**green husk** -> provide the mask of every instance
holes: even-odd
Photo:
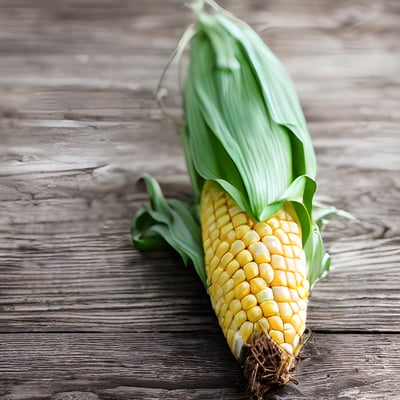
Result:
[[[156,182],[149,176],[144,177],[152,200],[133,220],[132,235],[134,245],[141,249],[151,249],[167,244],[173,247],[181,256],[185,264],[192,262],[202,281],[206,284],[199,220],[197,212],[204,180],[214,180],[229,193],[242,209],[255,220],[263,221],[274,214],[288,202],[292,205],[300,222],[311,285],[329,268],[330,260],[325,252],[320,233],[320,215],[326,216],[331,213],[318,208],[317,217],[313,219],[313,199],[316,189],[316,159],[312,143],[300,105],[291,80],[280,62],[251,28],[209,1],[214,9],[210,14],[198,2],[194,7],[197,23],[184,37],[183,44],[190,37],[190,60],[184,83],[183,95],[186,124],[179,129],[194,193],[194,203],[189,205],[177,200],[165,200]]]

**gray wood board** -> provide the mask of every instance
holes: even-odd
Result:
[[[136,182],[143,172],[151,173],[160,181],[168,197],[190,198],[191,192],[181,147],[173,123],[163,116],[154,99],[154,91],[165,64],[191,16],[181,0],[143,2],[67,0],[33,2],[0,0],[0,399],[226,399],[246,399],[240,368],[230,355],[205,292],[192,270],[184,267],[173,252],[140,253],[130,247],[130,219],[147,198],[143,187]],[[269,395],[269,399],[399,399],[400,271],[400,211],[399,70],[400,3],[394,0],[372,1],[231,1],[221,3],[253,26],[282,60],[294,80],[318,155],[318,199],[352,212],[357,221],[333,220],[324,231],[325,242],[333,258],[332,271],[316,285],[309,302],[308,325],[314,333],[298,369],[299,386],[292,385]],[[179,114],[173,70],[166,79],[172,99],[167,102],[168,112]]]
[[[3,334],[0,346],[2,353],[0,364],[4,385],[3,394],[5,399],[36,398],[66,398],[68,392],[80,392],[76,399],[84,399],[91,393],[95,399],[182,398],[186,399],[225,398],[234,399],[245,398],[242,389],[245,384],[241,370],[220,334],[204,333],[197,335],[189,333],[155,332],[146,334],[131,332],[127,333],[87,333]],[[307,344],[296,375],[300,384],[277,390],[269,398],[298,399],[345,399],[354,398],[383,399],[396,399],[398,394],[394,381],[400,367],[399,334],[364,334],[314,334]]]

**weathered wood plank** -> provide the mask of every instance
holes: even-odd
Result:
[[[181,0],[134,2],[118,0],[44,0],[40,2],[0,0],[0,399],[30,399],[244,399],[242,373],[226,347],[207,297],[193,271],[184,269],[178,258],[170,253],[139,254],[129,244],[129,220],[147,197],[135,181],[144,171],[156,175],[170,196],[186,197],[191,196],[182,151],[172,123],[165,120],[152,97],[164,65],[191,15]],[[400,302],[399,241],[400,217],[398,205],[400,182],[399,135],[399,2],[395,0],[372,1],[253,1],[226,0],[221,3],[256,27],[289,70],[300,96],[319,157],[319,198],[352,212],[358,222],[334,221],[325,229],[326,244],[333,256],[332,272],[316,286],[310,301],[308,324],[316,333],[309,352],[311,360],[302,363],[298,372],[300,383],[271,394],[270,399],[398,399]]]
[[[239,364],[233,359],[222,336],[204,333],[192,334],[155,332],[150,337],[135,332],[102,334],[39,334],[1,335],[0,383],[2,400],[25,399],[69,399],[68,392],[74,391],[75,400],[90,399],[89,395],[93,395],[95,399],[171,399],[175,398],[196,399],[206,398],[245,399],[244,382]],[[400,366],[399,335],[343,334],[314,334],[305,351],[306,359],[301,362],[297,375],[300,385],[290,385],[271,394],[270,399],[383,399],[396,399],[400,388],[397,377]],[[176,367],[171,369],[171,360],[175,360]]]
[[[128,245],[128,232],[71,236],[62,233],[55,241],[48,235],[47,249],[38,248],[34,239],[3,258],[6,265],[2,268],[2,279],[0,283],[0,331],[109,331],[118,326],[120,330],[150,331],[154,328],[178,331],[188,331],[200,329],[216,332],[218,328],[207,297],[192,270],[184,269],[179,259],[172,254],[168,260],[165,253],[138,256]],[[357,243],[359,247],[334,255],[333,271],[316,286],[311,298],[308,317],[310,327],[315,330],[386,331],[399,332],[400,320],[399,304],[400,300],[399,288],[400,272],[398,266],[399,251],[397,243],[377,241],[372,245],[366,241]],[[156,316],[154,321],[147,318],[150,309]]]

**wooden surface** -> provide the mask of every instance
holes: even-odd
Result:
[[[187,197],[191,195],[182,152],[173,124],[164,118],[153,98],[154,89],[171,52],[191,17],[183,1],[63,0],[0,0],[0,400],[36,400],[213,399],[236,400],[246,398],[241,370],[229,352],[203,288],[191,269],[185,269],[174,253],[141,254],[130,247],[130,219],[147,198],[137,179],[145,171],[160,180],[168,196]],[[400,347],[400,216],[399,63],[400,12],[399,1],[233,0],[222,4],[255,27],[288,68],[299,94],[316,147],[319,167],[319,198],[347,210],[358,219],[355,223],[337,219],[323,232],[333,259],[332,272],[316,286],[309,304],[308,325],[314,333],[305,350],[297,375],[299,383],[271,393],[268,399],[400,399]]]

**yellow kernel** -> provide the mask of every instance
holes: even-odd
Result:
[[[251,294],[249,294],[242,298],[241,302],[243,310],[247,311],[249,309],[257,305],[257,300],[255,296]]]
[[[262,317],[257,321],[256,326],[257,331],[262,332],[268,332],[269,328],[269,323],[267,319],[268,318]]]
[[[284,222],[286,222],[286,219],[290,218],[290,216],[287,211],[284,210],[286,209],[280,209],[282,210],[278,211],[276,215],[279,219],[281,223]]]
[[[296,334],[294,337],[293,342],[293,346],[295,350],[299,345],[300,343],[300,338],[299,334]],[[299,348],[298,350],[300,350]]]
[[[238,206],[234,205],[229,208],[229,213],[231,217],[233,217],[238,214],[242,212],[242,211]],[[233,201],[232,204],[234,203]]]
[[[292,301],[291,303],[290,301],[290,305],[293,311],[293,313],[296,313],[294,314],[298,313],[298,312],[300,309],[296,301]]]
[[[225,238],[228,243],[233,243],[236,239],[236,234],[234,230],[231,230],[226,236]]]
[[[294,246],[293,249],[294,257],[300,257],[302,253],[302,248],[300,247]]]
[[[236,320],[233,320],[230,327],[232,329],[235,331],[239,330],[238,329],[238,327],[235,321]]]
[[[217,197],[215,198],[214,199],[214,206],[216,210],[217,210],[225,204],[226,202],[225,196],[223,196],[223,193],[219,193]]]
[[[282,245],[280,241],[274,236],[264,236],[262,240],[262,241],[267,247],[268,251],[272,254],[283,254]]]
[[[264,237],[263,237],[262,241],[266,246],[270,253],[271,254],[277,254],[282,255],[283,253],[283,251],[281,243],[276,236],[266,236]]]
[[[301,248],[302,246],[302,241],[299,235],[293,233],[289,233],[288,236],[291,243],[291,244]]]
[[[229,233],[233,232],[233,227],[232,223],[229,223],[227,224],[221,228],[220,233],[220,238],[222,239],[226,239],[226,237]]]
[[[254,306],[256,307],[253,307],[248,310],[247,311],[247,318],[252,322],[256,322],[263,316],[262,309],[258,306]]]
[[[234,320],[237,325],[238,328],[240,328],[242,324],[246,321],[247,321],[247,315],[245,311],[241,310],[234,316]]]
[[[242,238],[242,241],[245,243],[246,247],[255,242],[257,242],[261,239],[260,238],[257,232],[253,230],[250,230],[244,234]]]
[[[293,221],[292,221],[290,222],[289,223],[290,227],[290,231],[293,233],[297,234],[301,234],[300,233],[299,227],[297,223]]]
[[[233,314],[229,308],[226,312],[223,322],[223,328],[228,329],[233,319]]]
[[[249,251],[251,252],[256,263],[267,263],[271,261],[271,257],[269,252],[266,246],[261,242],[256,242],[249,245]]]
[[[303,286],[299,286],[297,289],[298,294],[300,298],[304,300],[305,299],[308,297],[308,290],[306,290]]]
[[[241,251],[245,249],[245,245],[243,241],[239,240],[237,240],[232,243],[230,252],[231,252],[234,257]]]
[[[285,257],[294,257],[293,250],[292,251],[292,246],[290,245],[283,245],[283,253]]]
[[[219,299],[224,297],[224,292],[222,287],[220,283],[216,283],[214,286],[216,290],[214,291],[214,295],[216,299]],[[221,275],[222,277],[222,274]]]
[[[290,244],[290,241],[286,233],[281,229],[276,229],[274,233],[277,238],[279,239],[282,244]],[[218,227],[218,222],[217,225]]]
[[[259,265],[259,269],[260,277],[264,279],[268,284],[270,284],[274,278],[274,271],[271,265],[267,263],[262,263],[260,264]]]
[[[210,238],[208,236],[207,238],[204,242],[204,249],[208,249],[207,250],[210,248],[211,242]]]
[[[229,307],[227,303],[224,301],[222,305],[220,310],[220,314],[221,316],[225,316],[228,310],[228,306]]]
[[[215,297],[215,291],[216,293],[215,285],[211,284],[207,279],[208,289],[208,290],[211,300],[212,304],[214,304],[213,298]]]
[[[232,329],[228,329],[227,336],[226,336],[228,344],[232,351],[234,348],[234,339],[236,332],[236,331]]]
[[[289,289],[287,287],[279,286],[275,286],[271,288],[273,289],[274,297],[275,301],[282,302],[287,302],[291,300],[290,295]]]
[[[268,287],[268,286],[264,279],[262,278],[256,277],[258,278],[253,278],[250,282],[251,291],[253,294],[257,294],[259,291],[263,290]]]
[[[297,303],[300,309],[301,310],[305,311],[307,307],[307,304],[305,300],[300,299]]]
[[[223,271],[224,272],[222,268],[220,267],[216,268],[215,270],[212,274],[212,276],[211,280],[213,283],[218,281],[216,280],[218,280],[220,275],[221,275]]]
[[[273,300],[273,293],[271,288],[268,287],[258,292],[256,295],[257,300],[260,304],[265,301],[269,300]]]
[[[294,274],[296,279],[297,285],[300,286],[302,285],[304,278],[299,272],[295,272],[295,274]]]
[[[301,338],[305,330],[305,322],[303,321],[301,326],[298,332],[298,333]]]
[[[263,222],[255,224],[254,229],[259,235],[261,237],[268,235],[272,235],[272,231],[271,227],[267,224]]]
[[[287,282],[287,286],[292,289],[297,289],[297,283],[294,274],[291,272],[287,272],[286,275]]]
[[[274,330],[270,330],[269,334],[272,340],[274,341],[278,344],[280,344],[284,343],[284,336],[282,332],[280,331]]]
[[[213,272],[215,269],[219,264],[219,258],[215,255],[214,255],[211,260],[208,266],[209,270],[209,273],[213,273]]]
[[[229,262],[225,269],[229,276],[232,276],[240,267],[240,265],[236,259],[233,259],[233,260]]]
[[[295,339],[296,332],[295,328],[289,323],[284,323],[284,334],[285,342],[293,345],[294,337]]]
[[[295,301],[299,300],[299,295],[296,289],[289,289],[291,297],[292,300]]]
[[[296,263],[294,259],[292,258],[286,258],[286,266],[288,271],[290,271],[295,272],[296,270]]]
[[[222,216],[217,220],[217,228],[219,229],[226,225],[226,224],[230,222],[230,216],[226,214]]]
[[[232,278],[230,279],[226,282],[225,282],[223,286],[223,290],[225,294],[227,293],[234,288],[235,284],[235,282]]]
[[[285,231],[286,232],[290,232],[290,227],[289,223],[285,220],[281,220],[281,229]]]
[[[216,256],[221,259],[227,252],[228,251],[230,246],[229,245],[227,242],[223,241],[218,246],[216,250]]]
[[[263,315],[266,317],[274,316],[278,316],[279,314],[279,308],[277,303],[273,300],[269,300],[262,302],[260,305],[263,311]]]
[[[279,314],[283,322],[290,322],[293,315],[293,312],[291,306],[287,303],[278,303],[279,310]]]
[[[243,270],[241,269],[239,269],[233,274],[232,279],[234,280],[235,286],[244,281],[245,281],[245,274]]]
[[[269,225],[273,228],[275,229],[279,227],[280,225],[280,224],[277,218],[273,217],[271,218],[266,221],[268,225]]]
[[[271,286],[287,286],[287,283],[286,272],[281,270],[275,270],[274,273],[274,278],[272,282],[271,281]]]
[[[229,277],[229,276],[226,271],[223,271],[219,277],[218,280],[218,284],[222,286],[222,285],[228,281]]]
[[[254,331],[254,324],[248,321],[247,321],[243,323],[244,324],[240,327],[240,331],[239,331],[244,343],[248,343],[247,342]]]
[[[233,315],[235,315],[242,309],[241,304],[241,302],[237,299],[235,299],[231,301],[229,305],[229,308]]]
[[[210,234],[216,230],[217,228],[216,221],[215,223],[215,218],[216,217],[212,216],[206,221],[205,227],[208,227],[207,230],[208,233]]]
[[[271,264],[274,270],[278,269],[281,270],[285,271],[286,269],[286,265],[284,257],[277,255],[273,254],[272,257]]]
[[[227,214],[228,210],[227,206],[226,205],[226,204],[221,205],[223,206],[218,207],[218,208],[215,212],[215,216],[218,218],[223,215]]]
[[[300,332],[299,331],[303,323],[302,322],[300,318],[296,313],[292,318],[291,323],[296,331],[296,332]]]
[[[244,266],[246,264],[253,260],[253,258],[251,254],[248,250],[244,249],[236,256],[236,258],[240,265]]]
[[[228,252],[229,253],[223,254],[225,255],[221,258],[220,265],[223,268],[225,268],[229,262],[233,259],[233,255],[232,254]]]
[[[259,272],[258,266],[255,262],[251,262],[245,265],[244,265],[243,269],[245,273],[246,277],[247,280],[251,280],[253,278],[258,276]]]
[[[300,310],[298,313],[299,317],[304,321],[306,321],[306,311],[304,310]]]
[[[291,354],[293,354],[293,348],[291,344],[287,343],[283,343],[279,346],[283,349],[288,353]]]
[[[213,230],[210,234],[210,239],[213,246],[214,242],[218,239],[219,241],[219,229],[217,229]]]
[[[224,297],[227,304],[230,304],[232,300],[233,300],[235,296],[234,295],[234,291],[233,289],[231,290],[230,291],[226,293]]]
[[[214,255],[214,253],[212,249],[213,248],[208,248],[206,252],[205,253],[205,261],[206,265],[209,265],[211,260]]]
[[[278,316],[270,316],[272,317],[268,317],[268,321],[270,329],[276,330],[283,331],[283,323],[280,317]]]
[[[244,281],[235,286],[234,292],[235,290],[235,295],[236,299],[241,299],[245,296],[250,293],[250,286],[248,282]]]
[[[218,316],[220,313],[220,311],[222,306],[225,302],[223,297],[220,297],[216,304],[214,310],[215,308],[215,312]]]
[[[247,233],[250,229],[251,228],[247,225],[241,225],[235,228],[236,237],[237,239],[241,239],[245,233]]]
[[[239,213],[241,214],[237,214],[232,217],[232,223],[235,228],[236,228],[242,225],[247,224],[247,219],[245,214],[243,213]]]
[[[259,325],[259,321],[258,320],[255,324],[254,322],[254,333],[255,333],[259,334],[264,332],[264,330],[263,330],[261,325]]]

